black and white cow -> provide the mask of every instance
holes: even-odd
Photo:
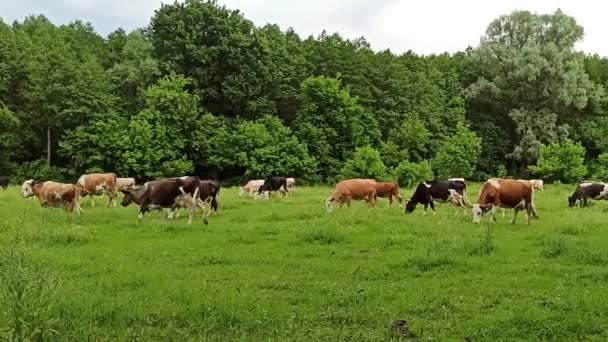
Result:
[[[148,182],[138,189],[131,189],[122,191],[124,195],[122,202],[122,206],[127,206],[131,203],[139,204],[140,208],[139,214],[137,222],[141,220],[146,212],[151,210],[163,208],[170,209],[170,219],[178,208],[182,207],[188,210],[189,217],[188,224],[192,222],[193,215],[198,203],[196,200],[199,190],[198,185],[199,181],[197,177],[181,177],[179,178],[171,178]],[[207,225],[206,215],[203,221]],[[196,188],[192,189],[195,184]]]
[[[263,197],[267,199],[269,198],[270,192],[278,191],[282,193],[284,197],[288,193],[287,182],[287,177],[267,177],[264,182],[264,184],[259,187],[257,194],[258,198]]]
[[[408,214],[413,212],[418,204],[424,204],[425,214],[429,205],[435,213],[434,202],[439,202],[441,203],[450,202],[461,208],[466,209],[466,202],[468,202],[466,195],[466,183],[460,180],[450,181],[439,181],[436,180],[420,183],[411,198],[407,203],[405,209],[405,213]]]
[[[588,204],[588,199],[599,200],[608,200],[608,184],[599,182],[586,182],[578,185],[574,193],[568,199],[569,207],[573,207],[578,204],[579,206],[586,207]]]
[[[5,190],[7,189],[9,182],[9,178],[5,176],[0,176],[0,188],[1,188]]]

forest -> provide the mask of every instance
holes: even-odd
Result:
[[[525,11],[510,12],[489,23],[477,46],[453,54],[421,55],[411,51],[402,54],[373,50],[366,38],[346,39],[338,33],[321,32],[318,36],[301,37],[293,30],[274,25],[256,26],[238,10],[226,8],[215,1],[189,0],[164,5],[156,11],[147,26],[129,33],[120,28],[103,38],[91,24],[76,20],[66,25],[56,25],[40,14],[10,24],[0,21],[0,174],[18,178],[73,180],[85,172],[107,171],[144,180],[186,174],[217,178],[230,182],[272,175],[296,176],[310,183],[328,183],[347,177],[370,177],[397,180],[403,185],[430,178],[459,177],[481,181],[491,176],[536,177],[552,182],[608,179],[608,58],[576,50],[576,45],[584,36],[584,29],[566,13],[538,14]]]

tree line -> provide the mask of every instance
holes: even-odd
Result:
[[[491,21],[478,46],[457,53],[422,56],[412,52],[374,51],[364,37],[351,40],[325,32],[315,37],[301,37],[292,30],[282,30],[276,25],[256,26],[239,12],[220,5],[215,1],[187,0],[182,3],[165,4],[155,12],[148,26],[128,33],[120,28],[103,38],[90,24],[77,21],[59,27],[40,14],[9,25],[0,21],[0,172],[20,178],[72,179],[85,172],[110,171],[144,180],[158,177],[191,174],[231,181],[275,175],[295,176],[311,182],[331,182],[344,177],[369,177],[398,180],[405,185],[434,177],[461,177],[482,180],[490,176],[540,177],[550,181],[574,182],[586,178],[608,177],[608,58],[576,51],[575,44],[583,38],[583,28],[562,11],[544,15],[519,10]]]

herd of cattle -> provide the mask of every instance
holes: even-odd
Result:
[[[169,218],[173,218],[180,208],[186,209],[191,223],[196,210],[201,210],[203,214],[203,222],[207,225],[209,213],[218,211],[221,182],[217,180],[202,180],[194,176],[187,176],[161,179],[147,182],[137,186],[134,178],[119,178],[113,173],[82,175],[75,184],[46,181],[42,182],[31,179],[24,182],[21,187],[21,195],[25,198],[36,196],[43,207],[63,207],[66,211],[79,213],[84,212],[80,205],[80,199],[89,196],[90,205],[94,207],[94,196],[106,195],[109,199],[108,206],[117,206],[118,192],[123,192],[122,206],[127,206],[133,203],[139,206],[138,224],[146,212],[153,210],[166,210]],[[482,185],[477,203],[472,205],[468,198],[465,179],[453,178],[446,181],[434,180],[421,183],[416,188],[412,196],[405,205],[405,214],[413,213],[418,205],[424,205],[425,215],[429,205],[435,213],[434,202],[451,203],[462,209],[465,214],[468,207],[472,207],[473,221],[479,224],[484,214],[489,213],[495,223],[497,208],[508,209],[514,209],[513,224],[520,211],[525,211],[528,224],[531,218],[538,218],[534,202],[534,190],[543,190],[544,185],[542,180],[522,180],[491,178]],[[388,198],[390,207],[394,198],[401,203],[403,201],[399,191],[399,184],[395,182],[378,182],[372,179],[349,179],[338,183],[330,197],[325,200],[325,206],[328,212],[336,205],[342,207],[345,202],[349,208],[352,200],[365,200],[369,206],[375,206],[378,198]],[[269,199],[271,193],[280,193],[286,197],[295,187],[295,179],[283,177],[268,177],[264,179],[251,180],[240,188],[239,196],[246,194],[257,199],[262,198]],[[599,200],[608,200],[608,183],[585,182],[578,185],[574,193],[568,199],[569,206],[588,206],[588,199]],[[0,188],[7,189],[9,181],[8,177],[0,176]]]

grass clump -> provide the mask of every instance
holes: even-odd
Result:
[[[568,251],[567,245],[565,239],[561,236],[553,236],[545,239],[542,243],[541,255],[546,258],[550,259],[559,257],[566,254]]]
[[[322,245],[327,245],[336,244],[341,242],[345,240],[345,235],[334,229],[316,229],[310,231],[304,232],[301,236],[302,240],[308,243],[314,243]]]
[[[42,265],[35,265],[28,262],[22,252],[15,250],[1,250],[0,255],[0,305],[4,319],[0,322],[4,322],[0,329],[0,336],[3,340],[12,341],[47,341],[56,338],[59,334],[56,328],[58,321],[55,310],[55,299],[57,288],[57,279],[55,275],[48,271],[47,267]]]

